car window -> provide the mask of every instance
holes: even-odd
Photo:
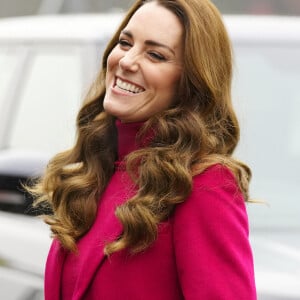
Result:
[[[16,89],[12,88],[15,82],[14,78],[18,72],[18,68],[22,63],[22,54],[20,50],[12,46],[7,46],[1,45],[0,48],[0,115],[1,119],[0,136],[0,149],[7,133],[6,132],[6,123],[9,117],[8,116],[10,113],[10,108],[9,99],[14,97],[15,90]]]
[[[236,47],[236,75],[234,85],[234,97],[239,114],[242,132],[240,145],[236,154],[248,162],[253,171],[253,179],[251,183],[251,195],[253,199],[265,201],[267,205],[248,205],[252,226],[267,228],[271,226],[286,228],[300,226],[300,202],[298,201],[300,177],[299,173],[300,165],[300,141],[299,137],[300,125],[299,113],[300,109],[300,92],[299,88],[300,76],[300,47],[296,46],[271,44],[267,46],[261,45],[244,45]]]
[[[31,197],[25,193],[21,184],[27,181],[28,177],[40,175],[51,156],[70,147],[74,143],[76,118],[79,108],[89,87],[96,76],[106,41],[104,37],[98,41],[67,41],[45,40],[28,43],[16,40],[11,46],[0,46],[0,84],[0,118],[1,122],[0,137],[0,209],[16,213],[36,214],[36,211],[31,209]]]
[[[27,68],[22,79],[24,82],[21,86],[22,90],[17,100],[18,104],[17,108],[14,112],[10,138],[7,145],[11,148],[20,148],[40,150],[51,152],[63,149],[70,144],[73,139],[74,132],[75,118],[82,96],[82,71],[81,52],[79,48],[75,47],[51,47],[44,46],[35,48],[28,58],[27,63]]]
[[[11,82],[18,60],[18,53],[12,50],[14,49],[9,47],[2,47],[4,46],[0,47],[0,105],[1,111],[5,103],[5,94],[6,94],[8,90],[9,84]]]

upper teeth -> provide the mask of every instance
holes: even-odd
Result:
[[[143,91],[143,89],[127,82],[122,81],[121,79],[117,78],[116,83],[117,86],[122,89],[133,93],[139,93]]]

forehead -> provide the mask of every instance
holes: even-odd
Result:
[[[176,15],[171,11],[155,2],[149,2],[140,7],[133,15],[124,29],[132,32],[133,35],[138,34],[145,37],[145,39],[151,39],[163,41],[168,42],[172,44],[177,44],[181,41],[183,34],[183,27],[180,21]]]

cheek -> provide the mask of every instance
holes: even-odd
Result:
[[[178,93],[180,84],[181,72],[177,72],[179,73],[171,73],[173,74],[168,77],[165,77],[169,79],[167,84],[165,90],[166,95],[169,108],[172,104],[173,104],[178,101]]]
[[[110,85],[110,84],[114,77],[114,71],[116,64],[116,58],[114,54],[112,53],[108,56],[107,61],[107,66],[106,77],[105,81],[107,86]]]
[[[157,83],[156,96],[157,94],[156,100],[156,104],[159,109],[162,110],[166,109],[172,106],[177,100],[179,83],[180,81],[180,76],[174,76],[174,73],[169,73]]]
[[[111,52],[108,57],[107,60],[107,65],[108,69],[112,67],[111,66],[114,64],[115,58],[115,56],[113,52]]]
[[[181,73],[174,72],[170,72],[170,73],[165,75],[161,80],[160,84],[162,88],[169,96],[173,98],[176,94],[178,90],[180,82],[180,77]]]
[[[109,55],[107,59],[107,71],[110,71],[115,68],[118,64],[120,59],[120,55],[118,53],[117,49],[113,49]]]

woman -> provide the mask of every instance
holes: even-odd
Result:
[[[34,190],[38,196],[37,203],[48,203],[54,214],[46,218],[54,237],[46,265],[45,282],[45,300],[94,299],[108,300],[125,299],[162,300],[193,299],[256,299],[252,254],[248,238],[248,223],[245,206],[248,196],[249,168],[231,157],[239,138],[239,129],[230,96],[232,68],[230,43],[219,13],[209,0],[169,0],[143,1],[139,0],[132,7],[104,53],[102,69],[78,115],[77,124],[78,131],[76,145],[70,150],[56,155],[49,164],[44,177]]]

